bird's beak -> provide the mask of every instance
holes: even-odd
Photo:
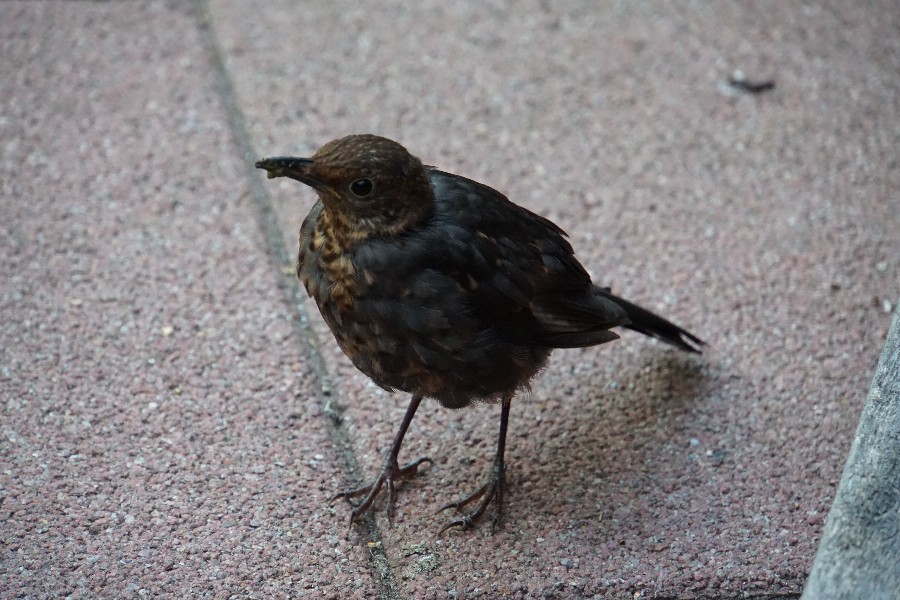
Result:
[[[284,177],[288,177],[299,181],[314,188],[318,188],[320,184],[313,176],[311,168],[314,163],[312,159],[307,158],[287,157],[273,157],[260,160],[255,163],[255,167],[266,170],[268,178]]]

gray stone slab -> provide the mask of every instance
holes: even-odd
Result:
[[[900,488],[897,484],[900,479],[900,311],[895,318],[875,374],[838,490],[823,532],[823,538],[802,597],[808,600],[863,598],[871,600],[889,600],[897,597],[900,586]]]

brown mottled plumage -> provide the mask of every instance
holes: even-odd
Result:
[[[388,516],[394,512],[394,481],[414,475],[423,458],[401,468],[397,460],[402,440],[423,396],[434,398],[446,407],[459,408],[480,400],[501,401],[501,423],[497,451],[487,482],[471,495],[444,508],[458,508],[479,500],[474,510],[444,527],[469,527],[496,500],[495,526],[502,512],[505,440],[511,397],[541,369],[554,348],[593,346],[619,338],[609,329],[620,325],[658,338],[681,349],[696,353],[703,342],[683,329],[593,284],[559,226],[509,201],[504,195],[482,184],[426,166],[395,141],[372,135],[351,135],[328,143],[310,158],[273,157],[256,163],[272,177],[287,176],[313,187],[320,197],[301,226],[297,272],[344,352],[360,370],[387,391],[401,390],[412,394],[412,400],[379,476],[372,484],[337,495],[348,497],[366,496],[352,512],[351,521],[368,511],[383,485],[388,488]]]

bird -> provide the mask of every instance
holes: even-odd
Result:
[[[482,183],[426,165],[397,141],[373,134],[353,134],[330,141],[308,158],[280,156],[259,160],[255,166],[266,171],[268,178],[287,177],[311,187],[319,197],[301,225],[296,273],[344,353],[361,372],[386,391],[410,393],[410,402],[377,476],[369,483],[334,495],[351,503],[350,525],[368,515],[383,487],[387,493],[387,518],[393,523],[397,483],[415,477],[428,456],[400,466],[399,455],[406,432],[423,399],[429,398],[452,410],[487,402],[500,404],[500,421],[495,452],[485,482],[469,494],[442,507],[457,513],[438,533],[454,528],[467,529],[479,522],[493,503],[491,533],[501,524],[506,471],[505,448],[512,400],[541,371],[554,349],[588,347],[619,339],[613,328],[624,327],[658,339],[684,351],[698,354],[706,343],[688,331],[594,283],[576,256],[565,232],[553,222],[512,202],[502,193]]]

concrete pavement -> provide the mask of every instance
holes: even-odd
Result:
[[[565,3],[305,3],[7,2],[0,4],[0,170],[2,435],[0,439],[0,590],[3,597],[529,597],[680,598],[797,597],[808,572],[900,290],[897,15],[892,3]],[[374,472],[405,408],[406,397],[385,395],[348,364],[289,274],[298,223],[314,200],[308,189],[252,171],[254,157],[310,152],[327,140],[352,132],[374,132],[397,139],[427,163],[486,182],[567,229],[582,263],[617,292],[659,311],[711,342],[702,358],[683,356],[632,334],[601,348],[558,352],[529,395],[514,403],[510,429],[506,527],[491,537],[486,528],[434,537],[446,518],[433,510],[469,491],[487,468],[496,435],[498,406],[452,412],[425,403],[411,428],[404,456],[431,455],[436,464],[400,493],[397,525],[388,528],[384,517],[348,531],[346,504],[326,502],[335,491]],[[733,70],[777,81],[774,91],[759,95],[737,94],[724,83]]]

